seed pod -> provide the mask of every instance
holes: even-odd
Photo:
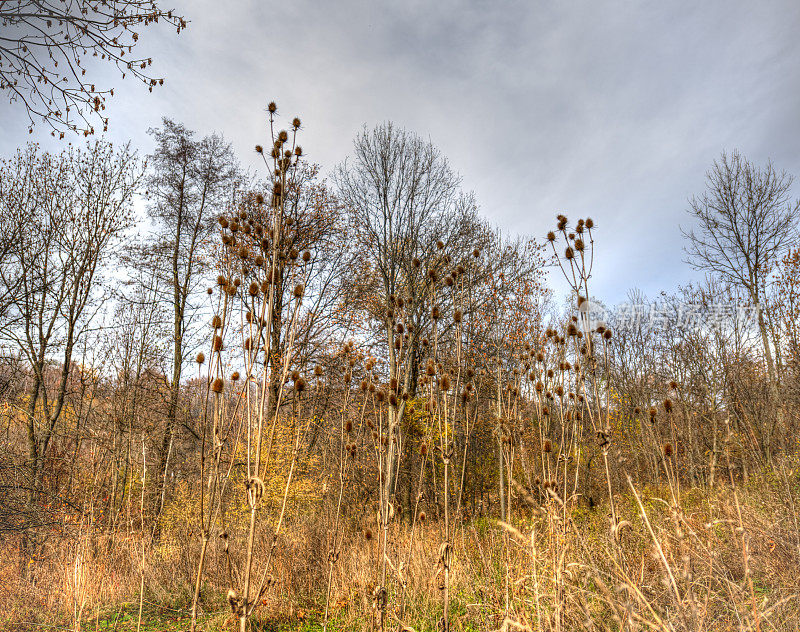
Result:
[[[224,382],[221,378],[217,378],[212,382],[211,389],[213,392],[218,394],[222,392],[224,386]]]
[[[203,353],[201,352],[197,354],[196,359],[197,364],[201,365],[205,362],[205,357]]]

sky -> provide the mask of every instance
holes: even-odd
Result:
[[[165,76],[165,84],[152,92],[101,67],[97,83],[116,87],[109,108],[112,142],[130,141],[145,154],[153,148],[146,131],[167,115],[199,133],[221,132],[232,143],[244,164],[257,168],[253,145],[267,141],[266,104],[274,99],[286,124],[297,114],[303,122],[301,142],[306,156],[328,172],[351,152],[353,136],[362,128],[389,120],[428,139],[441,149],[463,180],[463,189],[474,191],[483,215],[506,234],[544,237],[560,212],[572,219],[591,216],[596,225],[596,263],[592,282],[595,296],[610,304],[620,302],[634,286],[651,295],[700,278],[686,263],[681,228],[689,228],[688,198],[703,191],[706,172],[722,151],[737,149],[758,164],[771,159],[777,168],[800,177],[800,3],[795,0],[729,1],[626,1],[570,0],[397,2],[232,0],[176,0],[170,5],[190,21],[181,35],[160,25],[141,32],[139,54],[153,56],[153,72]],[[29,136],[26,117],[18,105],[0,101],[0,155],[7,156],[29,139],[57,148],[42,125]]]

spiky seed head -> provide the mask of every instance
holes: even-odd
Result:
[[[412,260],[412,265],[414,268],[418,268],[421,266],[421,262],[419,258],[415,257]]]
[[[567,247],[565,251],[565,259],[570,260],[574,258],[574,251],[572,247]]]
[[[443,250],[445,245],[441,240],[436,241],[436,245],[439,250]]]
[[[214,315],[212,319],[212,326],[214,329],[218,329],[222,327],[222,321],[219,315]]]
[[[673,404],[671,400],[667,398],[663,401],[663,405],[666,413],[671,413],[673,409]]]
[[[654,420],[657,415],[657,409],[654,407],[650,407],[649,412],[649,417],[652,419],[650,420]]]
[[[674,391],[677,391],[678,387],[678,383],[677,382],[673,380],[674,381],[670,381],[669,386],[670,389]]]
[[[545,440],[543,444],[543,448],[542,448],[544,453],[551,453],[552,451],[552,444],[550,440]]]
[[[239,372],[238,371],[234,371],[231,375],[230,377],[231,381],[235,382],[239,380],[240,376]]]
[[[459,323],[461,323],[463,318],[463,313],[461,309],[456,309],[453,314],[454,322]]]
[[[431,316],[434,320],[438,320],[441,316],[441,314],[440,310],[438,306],[434,306],[431,311]]]
[[[372,530],[368,527],[364,529],[364,534],[365,540],[369,541],[372,540],[373,535]]]
[[[201,352],[197,354],[196,359],[197,364],[201,365],[205,362],[205,357],[203,353]]]
[[[254,297],[258,295],[260,290],[259,285],[257,282],[254,281],[249,284],[249,286],[248,290],[250,295]]]
[[[292,121],[292,126],[296,129],[297,129],[301,126],[301,122],[299,118],[297,117],[295,117]]]
[[[443,375],[439,381],[439,384],[442,391],[448,392],[450,389],[450,381],[449,376],[445,374],[446,375]]]
[[[220,275],[217,278],[217,283],[220,287],[224,287],[228,285],[228,281],[227,280],[224,276]]]
[[[300,393],[304,391],[306,386],[306,382],[304,378],[300,377],[294,382],[294,387],[297,392]]]
[[[585,246],[583,240],[579,238],[575,240],[574,245],[575,249],[580,252],[584,250]]]
[[[304,286],[301,284],[297,284],[294,289],[294,295],[296,298],[300,298],[303,296],[304,290]]]
[[[220,335],[215,335],[212,342],[212,350],[217,353],[223,349],[223,341]]]
[[[222,392],[224,386],[224,382],[222,378],[217,378],[212,382],[211,389],[213,392],[218,394]]]
[[[302,257],[302,258],[304,262],[309,262],[311,258],[311,254],[310,251],[307,250],[303,252]]]
[[[612,337],[612,332],[610,329],[606,329],[603,334],[603,338],[606,340],[610,340]]]
[[[594,225],[593,220],[590,218],[586,218],[585,222],[585,226],[589,229],[592,229]]]
[[[431,280],[435,283],[438,279],[438,274],[436,270],[432,268],[431,267],[428,271],[428,275]]]
[[[663,445],[663,452],[664,456],[668,458],[672,456],[673,452],[673,449],[671,444],[667,443]]]
[[[288,139],[288,134],[285,130],[281,130],[278,134],[278,139],[281,143],[285,143]]]

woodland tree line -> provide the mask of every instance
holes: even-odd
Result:
[[[532,227],[530,236],[511,238],[492,226],[443,154],[430,142],[389,122],[360,131],[340,165],[327,170],[303,160],[300,119],[282,121],[271,102],[267,141],[255,147],[264,167],[248,173],[222,135],[201,136],[166,118],[151,134],[155,148],[149,156],[102,139],[52,152],[30,143],[0,163],[0,399],[0,540],[9,554],[3,572],[32,603],[70,613],[75,627],[105,605],[135,594],[139,606],[179,593],[192,630],[220,605],[241,631],[263,610],[303,592],[314,596],[322,626],[344,607],[367,613],[370,626],[419,629],[425,616],[444,631],[464,620],[507,629],[575,629],[594,612],[601,621],[644,620],[658,629],[707,629],[733,614],[709,607],[709,595],[719,594],[750,627],[772,615],[768,605],[756,602],[749,540],[741,539],[742,576],[714,566],[697,582],[688,568],[682,490],[734,489],[768,473],[780,482],[788,569],[800,556],[795,499],[800,353],[800,248],[791,176],[733,153],[722,155],[709,170],[706,189],[689,202],[685,237],[687,262],[706,273],[704,282],[648,298],[633,290],[629,302],[661,317],[631,319],[624,309],[610,309],[597,321],[585,307],[604,303],[591,289],[595,237],[603,240],[602,219],[556,217],[554,228]],[[666,579],[660,588],[644,587],[622,534],[633,529],[656,548],[647,572]],[[595,572],[570,566],[572,555],[587,559],[576,525],[590,515],[604,526]],[[643,495],[648,488],[668,495],[674,533],[652,529]],[[483,589],[464,559],[478,559],[496,574]],[[460,610],[466,584],[477,591],[478,612]],[[744,523],[722,517],[735,543]],[[545,524],[541,551],[527,530]],[[752,307],[714,319],[720,305]],[[605,584],[625,586],[626,598],[603,593]],[[569,290],[565,303],[553,297],[555,286]],[[477,533],[489,519],[495,536]],[[33,616],[18,605],[13,617]]]

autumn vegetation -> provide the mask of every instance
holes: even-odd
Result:
[[[261,166],[247,172],[221,135],[200,136],[168,118],[152,131],[152,155],[98,140],[51,153],[32,143],[0,162],[0,627],[10,630],[485,630],[563,632],[575,630],[800,630],[800,242],[791,175],[724,153],[709,169],[706,189],[689,200],[685,221],[686,264],[704,273],[703,281],[649,298],[632,289],[629,302],[613,307],[594,292],[593,271],[605,265],[594,245],[607,237],[601,218],[555,216],[551,226],[530,225],[530,235],[510,237],[496,228],[436,145],[392,123],[363,128],[338,166],[306,162],[302,123],[269,104],[267,125],[254,147]]]

